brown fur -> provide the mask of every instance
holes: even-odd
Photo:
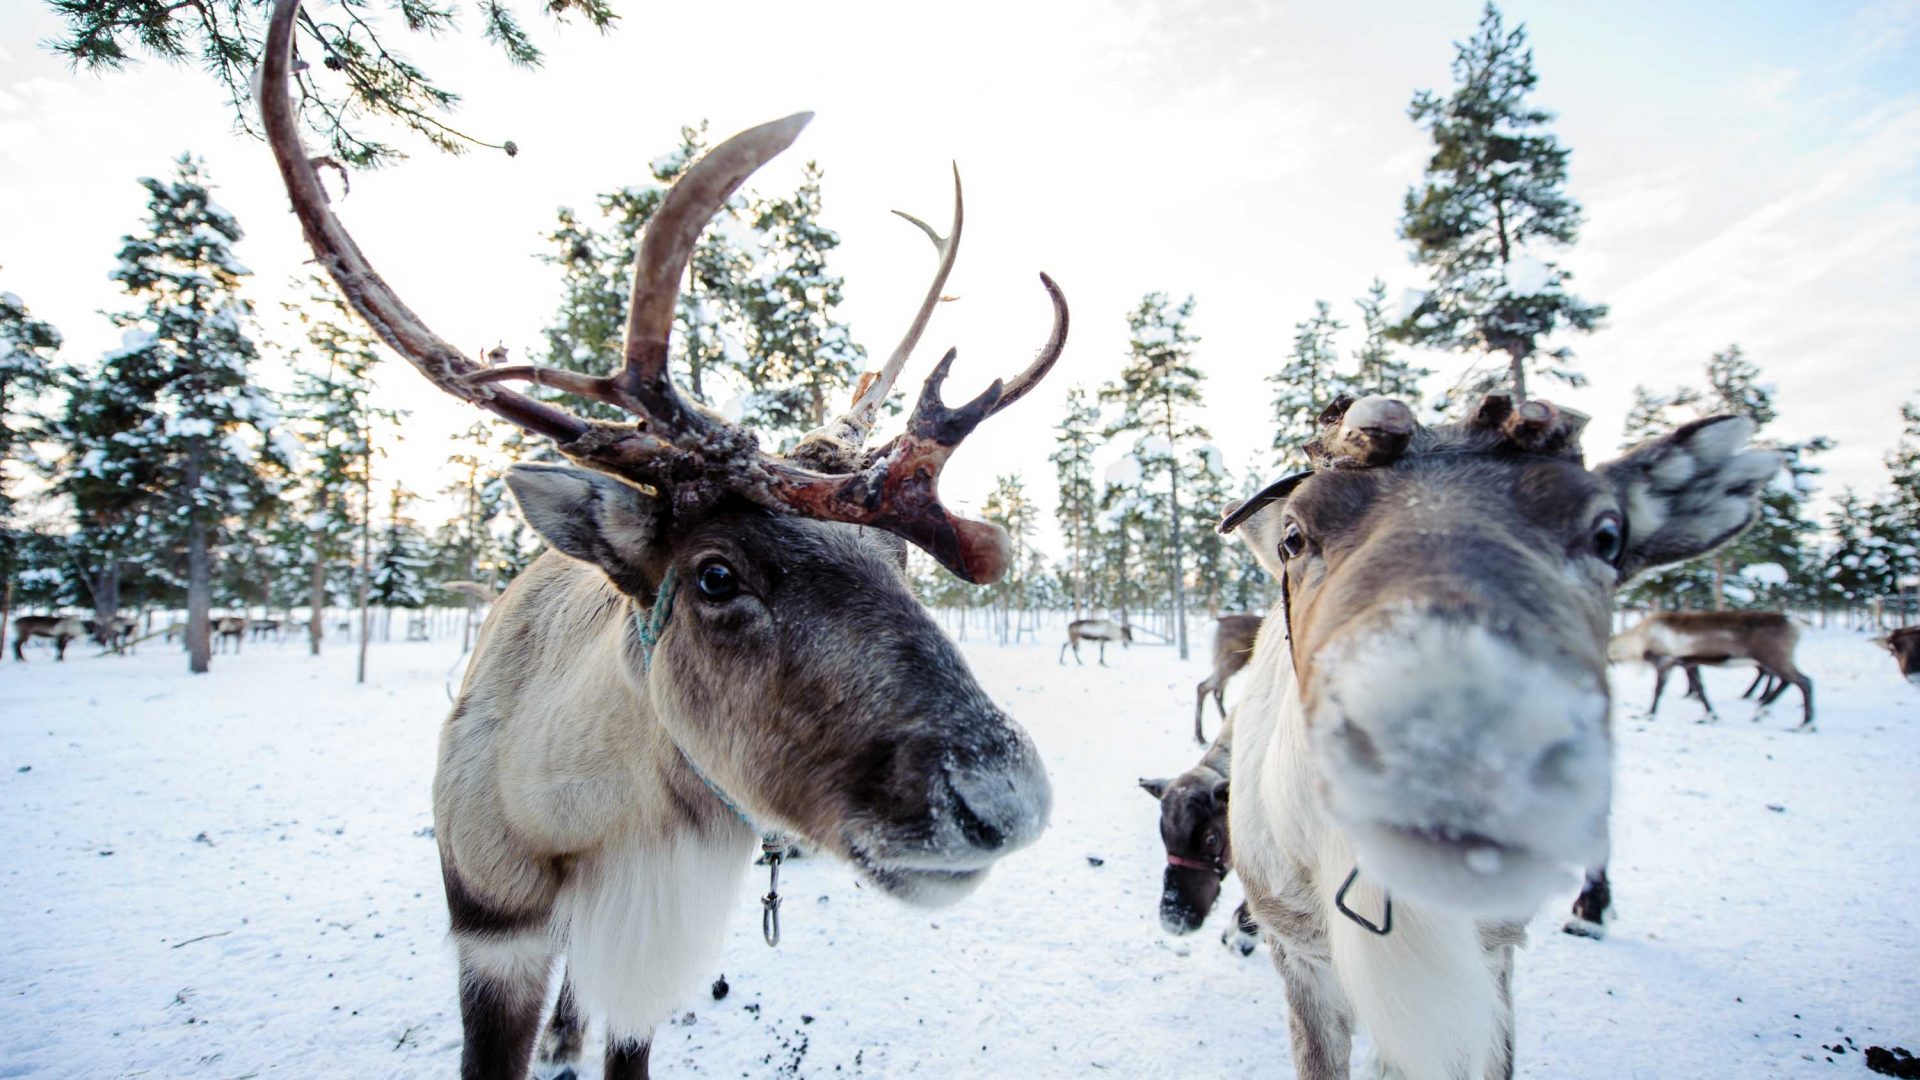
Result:
[[[1920,625],[1895,629],[1882,642],[1895,658],[1902,676],[1912,681],[1920,682]]]
[[[1774,677],[1779,683],[1760,697],[1761,707],[1772,704],[1789,684],[1800,688],[1803,698],[1803,729],[1814,725],[1812,680],[1798,669],[1794,656],[1800,629],[1785,615],[1777,612],[1717,611],[1713,612],[1660,612],[1651,614],[1609,643],[1609,657],[1615,660],[1642,659],[1656,668],[1656,687],[1649,715],[1656,713],[1669,674],[1675,666],[1685,668],[1689,681],[1689,696],[1697,697],[1710,715],[1714,715],[1697,674],[1697,668],[1743,661],[1752,662],[1762,675]]]
[[[1223,721],[1227,714],[1224,705],[1224,692],[1227,682],[1244,667],[1252,657],[1257,635],[1264,619],[1260,615],[1234,614],[1219,618],[1213,644],[1211,674],[1196,687],[1195,739],[1205,746],[1203,730],[1204,703],[1208,695],[1212,694]]]
[[[65,616],[23,616],[15,619],[14,625],[15,635],[13,650],[16,661],[25,662],[23,647],[32,637],[46,637],[54,640],[57,661],[64,661],[64,653],[68,643],[83,636],[86,632],[83,620],[77,617]]]

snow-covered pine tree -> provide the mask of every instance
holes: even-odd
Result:
[[[1307,467],[1305,448],[1317,431],[1317,418],[1333,400],[1350,389],[1350,382],[1338,372],[1338,355],[1333,338],[1345,325],[1332,316],[1328,302],[1315,300],[1315,314],[1296,324],[1293,346],[1282,369],[1266,378],[1276,387],[1273,402],[1273,438],[1271,446],[1277,468],[1291,471]]]
[[[1820,600],[1852,608],[1877,594],[1878,588],[1869,568],[1868,532],[1871,526],[1868,505],[1850,487],[1841,491],[1828,515],[1829,545],[1823,557],[1820,572]]]
[[[762,235],[764,258],[744,304],[752,329],[749,347],[755,368],[737,372],[760,392],[751,395],[742,418],[763,430],[797,437],[824,424],[835,400],[847,397],[852,378],[865,364],[867,354],[836,315],[843,298],[844,279],[828,270],[827,255],[840,245],[839,234],[820,225],[822,172],[815,162],[807,162],[801,184],[792,195],[756,200],[753,227]]]
[[[1031,601],[1031,565],[1034,552],[1033,533],[1036,521],[1036,508],[1026,494],[1022,479],[1017,475],[997,475],[995,486],[982,505],[981,517],[1005,530],[1011,543],[1012,556],[1009,572],[987,590],[991,602],[998,610],[998,634],[1001,645],[1017,632],[1014,619],[1024,619]]]
[[[1901,413],[1903,424],[1902,438],[1885,459],[1893,489],[1891,504],[1893,517],[1915,542],[1920,542],[1920,398],[1902,404]],[[1905,572],[1910,576],[1920,574],[1920,564]]]
[[[1356,364],[1350,391],[1356,395],[1380,394],[1401,400],[1418,409],[1422,399],[1421,383],[1431,372],[1395,355],[1390,338],[1392,323],[1386,312],[1386,283],[1377,277],[1370,283],[1367,293],[1354,302],[1361,312],[1361,325],[1364,335],[1361,345],[1353,354]]]
[[[397,482],[390,491],[388,519],[371,573],[371,598],[373,603],[386,608],[419,609],[426,605],[428,586],[424,575],[432,560],[432,554],[424,534],[408,511],[417,497]]]
[[[1759,370],[1736,344],[1714,354],[1707,364],[1707,387],[1696,406],[1702,415],[1729,414],[1745,415],[1756,424],[1755,444],[1781,451],[1786,466],[1762,494],[1758,516],[1752,527],[1713,556],[1715,608],[1736,600],[1739,606],[1778,608],[1793,601],[1813,599],[1818,593],[1818,554],[1810,540],[1820,529],[1807,515],[1820,469],[1811,458],[1831,448],[1832,440],[1820,437],[1792,443],[1765,437],[1765,428],[1777,418],[1770,387],[1762,382]]]
[[[128,340],[128,351],[144,354],[140,367],[158,375],[143,423],[125,436],[152,467],[149,511],[159,542],[184,552],[189,664],[194,673],[207,671],[210,657],[209,617],[214,558],[232,526],[262,502],[280,497],[276,473],[285,471],[281,446],[271,437],[279,421],[276,407],[251,380],[249,366],[257,354],[248,330],[253,310],[238,288],[250,271],[235,259],[230,246],[243,235],[233,216],[213,200],[200,162],[183,154],[172,179],[141,178],[148,195],[148,222],[141,232],[125,237],[113,278],[139,306],[114,318],[137,336]]]
[[[1225,547],[1230,570],[1228,577],[1227,602],[1230,610],[1264,615],[1273,605],[1274,582],[1266,570],[1255,558],[1244,542],[1236,540]],[[1257,462],[1246,469],[1239,495],[1241,499],[1249,498],[1264,488],[1268,482]]]
[[[1225,506],[1233,497],[1233,486],[1219,450],[1211,445],[1203,445],[1194,449],[1182,463],[1187,475],[1186,489],[1189,493],[1188,520],[1185,527],[1195,592],[1210,618],[1218,617],[1226,600],[1232,567],[1232,549],[1237,543],[1219,533],[1217,527],[1223,515]]]
[[[1117,381],[1101,388],[1100,401],[1119,404],[1121,414],[1106,434],[1132,433],[1137,436],[1136,452],[1145,448],[1153,458],[1174,462],[1191,441],[1211,437],[1191,416],[1203,401],[1200,387],[1205,375],[1192,362],[1193,349],[1201,340],[1189,329],[1196,301],[1191,295],[1175,307],[1163,292],[1148,293],[1128,316],[1129,357]],[[1173,608],[1174,634],[1182,661],[1189,657],[1185,620],[1184,547],[1179,469],[1167,467],[1169,509],[1158,523],[1168,531],[1163,550],[1170,555],[1168,582]]]
[[[353,558],[356,537],[364,539],[373,527],[365,512],[369,499],[376,422],[397,423],[399,412],[373,405],[373,371],[382,359],[381,347],[362,321],[351,312],[329,278],[309,277],[307,301],[286,308],[302,325],[307,343],[289,400],[298,416],[309,462],[299,496],[307,539],[307,600],[310,610],[308,634],[310,652],[318,656],[325,633],[325,609],[333,600],[346,598],[359,571]]]
[[[0,291],[0,651],[4,648],[6,634],[10,631],[13,597],[26,543],[26,531],[16,519],[12,467],[25,460],[30,445],[43,431],[40,396],[58,386],[55,354],[62,342],[60,333],[50,324],[33,318],[25,302],[16,294]]]
[[[1092,536],[1098,507],[1093,474],[1093,454],[1096,444],[1099,409],[1088,400],[1085,388],[1076,385],[1068,390],[1065,415],[1057,429],[1056,450],[1050,457],[1056,468],[1059,497],[1055,515],[1067,543],[1068,555],[1063,576],[1074,619],[1084,617],[1093,599],[1090,585]]]
[[[1499,9],[1489,2],[1473,39],[1457,44],[1452,69],[1456,86],[1446,97],[1425,90],[1415,94],[1408,113],[1432,138],[1435,146],[1421,183],[1406,194],[1399,234],[1414,245],[1414,260],[1429,269],[1432,288],[1395,329],[1396,338],[1413,345],[1504,356],[1505,374],[1494,372],[1465,389],[1471,392],[1507,385],[1517,397],[1526,398],[1529,364],[1543,374],[1580,384],[1565,347],[1541,353],[1543,340],[1558,330],[1591,331],[1606,314],[1606,306],[1583,301],[1565,291],[1570,275],[1550,258],[1551,252],[1576,242],[1582,209],[1564,190],[1570,153],[1546,127],[1554,116],[1527,101],[1537,82],[1524,25],[1507,32]]]

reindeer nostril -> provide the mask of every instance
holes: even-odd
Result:
[[[1531,779],[1535,787],[1564,787],[1572,784],[1572,769],[1579,750],[1578,742],[1573,739],[1566,739],[1554,744],[1547,749],[1532,770]]]
[[[1376,743],[1366,731],[1349,720],[1343,720],[1338,733],[1346,742],[1356,764],[1376,774],[1384,769]]]
[[[1005,832],[981,817],[950,781],[948,787],[952,795],[952,806],[956,824],[967,843],[974,848],[984,850],[996,850],[1005,844],[1007,839]]]

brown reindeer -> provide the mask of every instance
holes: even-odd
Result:
[[[1777,681],[1758,699],[1762,710],[1773,703],[1790,684],[1799,688],[1803,696],[1803,729],[1813,730],[1814,721],[1812,680],[1799,670],[1793,658],[1800,630],[1786,615],[1777,612],[1721,611],[1713,612],[1661,612],[1650,614],[1630,629],[1614,637],[1609,646],[1610,661],[1643,660],[1655,668],[1655,690],[1647,715],[1655,716],[1668,678],[1674,667],[1683,667],[1688,681],[1687,696],[1698,699],[1710,718],[1719,718],[1707,698],[1697,670],[1703,666],[1720,666],[1735,662],[1752,662],[1758,670],[1756,682],[1769,676]]]
[[[1228,816],[1232,729],[1231,720],[1225,723],[1199,762],[1175,778],[1141,779],[1138,784],[1160,803],[1159,829],[1167,859],[1159,905],[1161,925],[1170,933],[1186,935],[1203,924],[1218,898],[1223,883],[1232,866]],[[1244,901],[1236,910],[1233,922],[1222,934],[1222,942],[1248,956],[1257,947],[1259,932]]]
[[[1326,411],[1308,453],[1313,469],[1280,481],[1229,513],[1221,528],[1237,529],[1282,585],[1272,627],[1260,635],[1246,690],[1236,709],[1229,815],[1235,866],[1285,979],[1296,1076],[1308,1080],[1348,1077],[1352,1031],[1366,1028],[1391,1076],[1469,1080],[1513,1076],[1511,978],[1514,950],[1535,907],[1606,853],[1612,755],[1605,659],[1614,591],[1637,572],[1710,552],[1752,522],[1758,494],[1779,466],[1778,454],[1743,449],[1754,427],[1742,417],[1698,420],[1589,470],[1577,442],[1585,418],[1543,402],[1488,395],[1457,423],[1425,428],[1404,404],[1384,398],[1341,399]]]
[[[1212,656],[1213,668],[1208,678],[1199,683],[1196,690],[1195,741],[1206,745],[1203,730],[1204,703],[1208,695],[1212,694],[1223,721],[1227,714],[1224,704],[1224,691],[1228,680],[1246,666],[1253,653],[1256,638],[1263,620],[1261,616],[1248,614],[1233,614],[1220,617],[1214,639]]]
[[[1116,640],[1120,641],[1123,647],[1130,647],[1132,639],[1132,627],[1125,623],[1105,618],[1074,620],[1067,625],[1068,640],[1062,645],[1059,656],[1059,663],[1063,665],[1067,650],[1071,648],[1078,664],[1085,664],[1080,655],[1079,646],[1082,641],[1098,642],[1099,648],[1099,664],[1105,667],[1104,650],[1107,643]]]
[[[100,645],[115,652],[123,652],[129,650],[134,641],[139,625],[138,620],[127,616],[114,616],[107,622],[91,619],[84,620],[83,624],[88,636]]]
[[[65,649],[70,641],[84,637],[88,632],[82,618],[70,616],[21,616],[14,620],[15,638],[13,644],[13,651],[16,661],[25,662],[23,647],[30,638],[43,637],[54,639],[57,661],[63,661]]]
[[[1049,814],[1050,785],[1030,738],[988,698],[949,639],[914,599],[903,570],[909,541],[971,583],[1001,578],[1012,556],[1004,531],[950,514],[937,498],[940,467],[976,425],[1029,392],[1058,359],[1068,326],[1064,299],[1043,276],[1056,316],[1051,340],[1025,372],[954,409],[940,400],[953,352],[932,370],[901,436],[872,449],[864,441],[940,295],[961,235],[959,188],[947,238],[921,224],[941,254],[932,285],[904,339],[878,375],[864,378],[850,411],[779,457],[759,450],[754,435],[681,396],[666,368],[679,284],[699,233],[748,175],[797,138],[807,114],[756,127],[716,145],[668,192],[639,243],[622,370],[601,378],[529,367],[483,368],[427,329],[374,272],[331,211],[300,140],[288,87],[296,0],[278,0],[266,37],[261,83],[264,127],[309,243],[357,311],[435,385],[553,441],[577,466],[515,465],[507,481],[529,522],[551,547],[495,603],[442,738],[434,791],[436,835],[459,965],[465,1078],[525,1077],[555,954],[565,954],[567,1003],[604,1016],[611,1036],[605,1076],[646,1076],[650,1030],[694,989],[713,960],[757,836],[789,835],[846,860],[874,887],[919,905],[952,902],[972,889],[996,860],[1034,840]],[[588,421],[503,386],[513,379],[564,389],[624,408],[637,422]],[[777,889],[766,900],[762,926],[777,939]],[[556,1030],[555,1049],[578,1048],[577,1030]]]
[[[1920,685],[1920,626],[1911,626],[1894,630],[1878,642],[1894,656],[1902,676],[1915,685]]]
[[[212,617],[210,621],[218,652],[225,653],[229,644],[236,655],[240,653],[242,644],[250,626],[250,620],[245,614]]]

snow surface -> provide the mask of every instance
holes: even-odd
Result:
[[[77,644],[62,665],[41,645],[0,667],[0,827],[7,869],[0,879],[0,1077],[443,1076],[455,1071],[460,1026],[427,798],[455,644],[374,644],[369,686],[352,684],[352,648],[339,642],[314,661],[300,644],[253,644],[192,678],[179,652],[153,641],[132,659],[100,658]],[[1033,732],[1056,784],[1052,827],[957,907],[928,913],[873,894],[833,860],[811,857],[783,869],[785,943],[771,951],[759,939],[760,871],[748,872],[720,963],[732,994],[688,1002],[683,1018],[657,1032],[657,1076],[1290,1077],[1281,983],[1263,954],[1244,960],[1217,942],[1240,888],[1232,878],[1207,928],[1181,939],[1160,930],[1157,806],[1134,782],[1191,765],[1191,689],[1205,672],[1205,647],[1182,664],[1166,646],[1108,650],[1111,667],[1056,665],[1057,626],[1025,645],[962,644],[990,693]],[[1583,1078],[1732,1078],[1867,1075],[1854,1051],[1825,1063],[1832,1042],[1920,1047],[1920,953],[1911,901],[1920,878],[1915,775],[1920,773],[1920,696],[1863,634],[1810,631],[1800,651],[1821,695],[1818,734],[1790,734],[1800,709],[1794,691],[1757,724],[1739,698],[1746,671],[1706,673],[1724,723],[1695,724],[1698,708],[1671,691],[1657,721],[1636,719],[1651,690],[1645,669],[1616,668],[1619,757],[1613,873],[1619,917],[1602,943],[1561,935],[1568,896],[1537,917],[1518,972],[1520,1075]]]

